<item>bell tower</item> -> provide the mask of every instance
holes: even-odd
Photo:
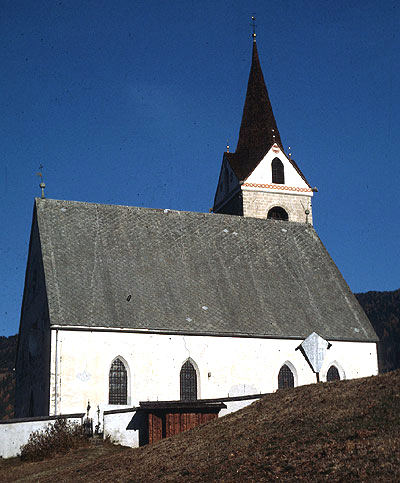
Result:
[[[213,212],[249,217],[274,219],[312,224],[312,197],[315,190],[311,187],[295,161],[285,153],[265,83],[258,55],[255,30],[253,30],[252,60],[237,147],[235,153],[230,153],[228,147],[223,156],[221,171],[214,200]]]

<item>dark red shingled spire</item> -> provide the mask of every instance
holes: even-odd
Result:
[[[275,130],[275,141],[281,146],[281,140],[272,109],[264,79],[258,55],[256,42],[254,40],[253,44],[252,63],[248,82],[246,98],[244,106],[242,120],[236,152],[248,151],[252,152],[267,149],[274,143],[272,130]]]
[[[282,148],[283,148],[279,132],[276,123],[264,79],[258,55],[255,37],[254,36],[251,68],[248,82],[246,98],[244,106],[238,142],[236,152],[227,154],[229,161],[237,176],[242,180],[248,177],[258,164],[275,141]]]

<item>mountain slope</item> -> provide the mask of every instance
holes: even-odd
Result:
[[[385,372],[394,370],[400,368],[400,288],[399,290],[388,292],[371,292],[355,294],[359,302],[372,324],[380,340],[378,344],[378,350],[379,372]]]

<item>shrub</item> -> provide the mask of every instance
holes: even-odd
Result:
[[[21,459],[27,461],[38,461],[58,453],[65,453],[70,449],[87,445],[87,438],[83,435],[81,427],[79,424],[69,422],[63,418],[59,418],[52,424],[50,423],[45,429],[32,432],[30,435],[27,443],[21,447]]]

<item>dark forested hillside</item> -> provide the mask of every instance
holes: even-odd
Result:
[[[380,372],[388,372],[400,368],[400,288],[399,290],[388,292],[371,292],[356,294],[358,300],[371,322],[380,340],[378,347],[378,355]]]
[[[0,419],[11,419],[14,415],[15,378],[14,368],[17,342],[17,335],[8,337],[0,336]]]
[[[0,336],[0,371],[6,369],[11,370],[14,368],[16,352],[17,342],[17,335],[8,337]]]

